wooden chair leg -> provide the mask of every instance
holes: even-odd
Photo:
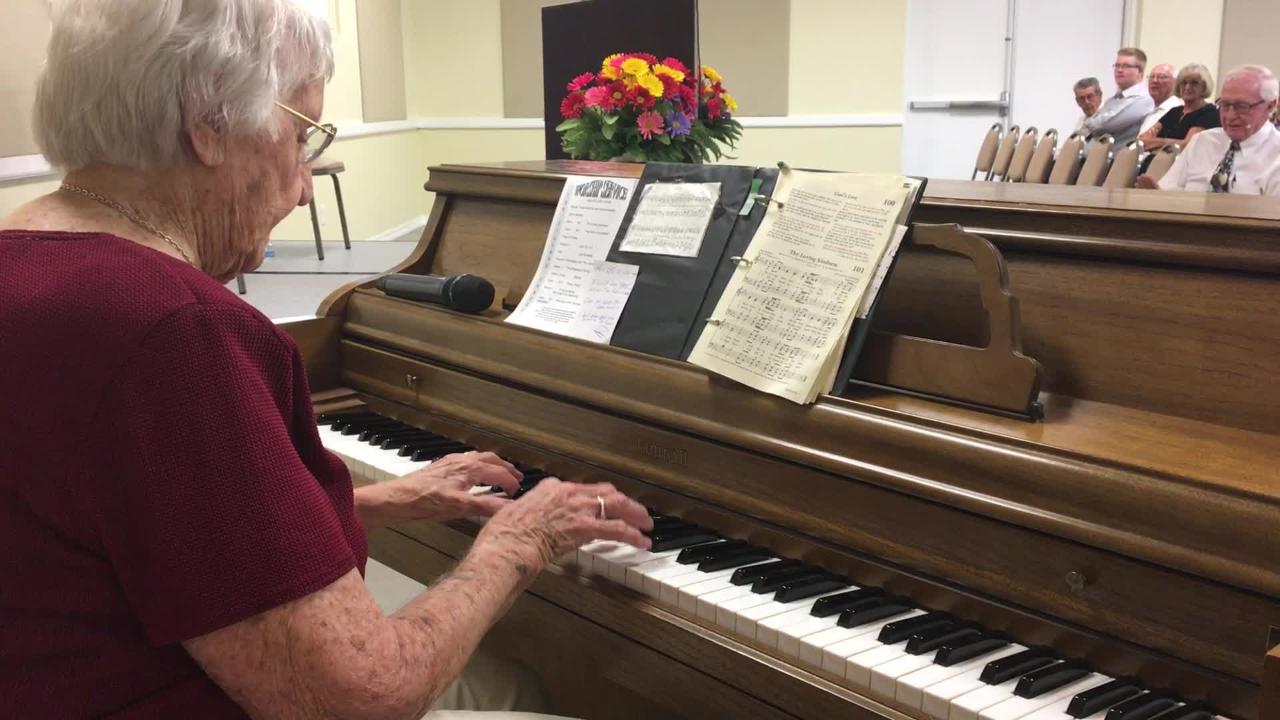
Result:
[[[309,204],[310,215],[313,229],[317,253],[319,260],[324,260],[324,254],[316,204],[313,198]]]
[[[238,290],[239,294],[243,295],[247,293],[247,288],[245,278],[243,273],[237,273],[236,277]]]
[[[338,175],[336,173],[331,176],[333,182],[345,249],[350,249],[351,247],[344,205]]]

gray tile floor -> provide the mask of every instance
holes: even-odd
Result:
[[[325,243],[325,261],[317,260],[314,241],[285,241],[273,243],[274,257],[267,258],[258,270],[246,276],[247,293],[242,298],[273,319],[312,315],[325,297],[339,287],[386,271],[408,256],[416,245],[416,233],[412,239],[384,242],[355,242],[349,251],[339,242]],[[234,292],[237,284],[233,281],[226,286]]]

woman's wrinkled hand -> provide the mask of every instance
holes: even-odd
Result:
[[[510,463],[492,452],[473,452],[444,456],[422,469],[396,479],[360,488],[357,492],[357,507],[366,525],[375,527],[390,523],[420,520],[448,520],[466,517],[489,517],[513,502],[510,498],[518,489],[522,474]],[[486,493],[472,494],[472,488],[496,485],[506,491],[506,495]]]
[[[498,542],[507,544],[509,551],[528,558],[540,568],[560,556],[575,550],[582,545],[597,539],[620,541],[646,550],[652,543],[644,533],[653,528],[652,520],[644,506],[619,491],[609,483],[585,484],[565,482],[553,477],[548,477],[539,482],[537,486],[493,516],[482,531],[476,542]],[[601,512],[601,500],[604,508],[603,518]]]

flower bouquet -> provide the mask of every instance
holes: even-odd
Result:
[[[567,85],[568,94],[561,103],[562,123],[555,128],[561,135],[563,149],[574,159],[639,161],[702,162],[724,157],[720,143],[733,148],[741,135],[742,127],[731,115],[738,109],[735,100],[722,86],[722,77],[712,68],[705,66],[696,75],[673,56],[660,60],[648,53],[629,53],[606,56],[598,73],[582,73]]]

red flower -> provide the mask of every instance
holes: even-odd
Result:
[[[682,86],[669,76],[665,75],[660,75],[658,76],[662,83],[664,88],[663,93],[663,98],[674,98],[678,93],[678,88]]]
[[[625,90],[625,102],[637,110],[652,108],[656,101],[643,87],[637,85],[633,87]]]
[[[581,89],[596,79],[596,75],[592,73],[588,72],[575,77],[567,86],[567,90],[571,93]]]
[[[684,74],[687,78],[692,75],[688,68],[679,59],[672,57],[667,57],[663,59],[661,64],[665,65]]]
[[[560,111],[563,118],[567,119],[580,118],[586,101],[584,94],[580,92],[572,92],[563,99],[560,106]]]
[[[712,97],[707,102],[707,106],[708,118],[711,120],[716,120],[723,114],[722,103],[719,97]]]
[[[628,102],[629,98],[627,89],[622,81],[614,81],[607,86],[608,99],[609,103],[605,109],[616,109],[621,107]]]
[[[697,106],[697,97],[692,87],[685,85],[681,85],[678,89],[678,94],[683,105],[687,113],[695,113]]]
[[[651,65],[659,64],[656,56],[649,53],[633,53],[630,57],[635,57],[643,60]]]

